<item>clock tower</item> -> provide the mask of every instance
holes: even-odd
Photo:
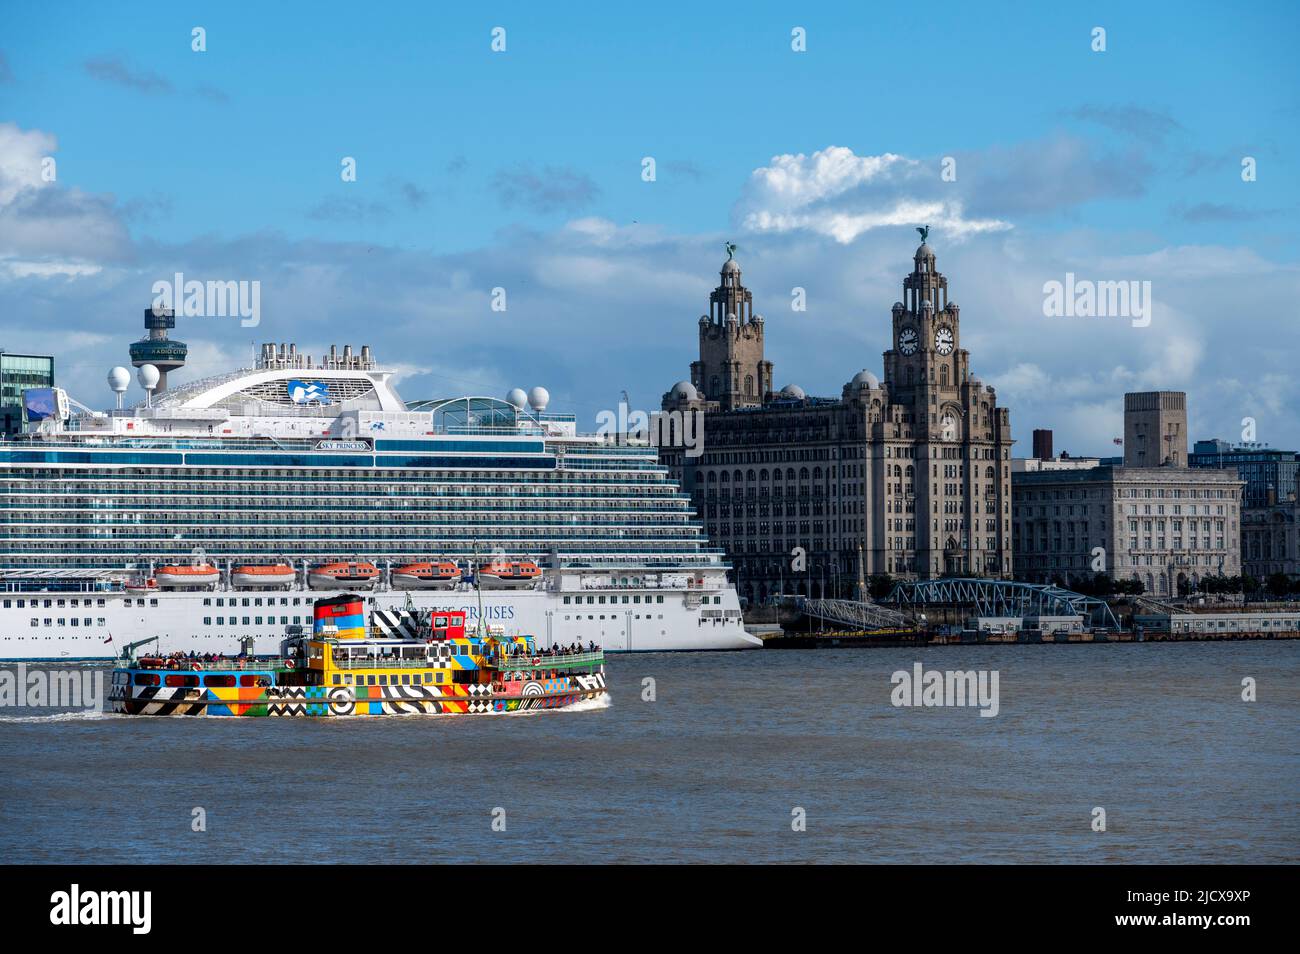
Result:
[[[902,540],[917,573],[923,576],[961,575],[1000,575],[1010,571],[1009,503],[1010,497],[1009,453],[1011,442],[1008,412],[996,406],[995,393],[970,374],[969,353],[960,346],[960,307],[948,298],[948,280],[937,270],[935,253],[924,240],[913,256],[913,271],[903,280],[903,299],[892,306],[892,348],[883,355],[885,384],[897,418],[912,442],[886,449],[891,456],[904,456],[914,461],[913,499],[901,502],[904,512],[915,514],[915,538]]]

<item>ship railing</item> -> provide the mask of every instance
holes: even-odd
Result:
[[[503,671],[533,671],[537,670],[591,667],[602,664],[604,660],[603,650],[592,653],[586,653],[558,655],[502,655],[496,659],[496,665]]]
[[[154,671],[191,672],[226,671],[261,671],[271,669],[285,669],[291,665],[300,666],[299,662],[283,657],[238,657],[213,660],[193,659],[187,657],[175,659],[163,658],[163,665],[143,665],[142,661],[150,658],[147,654],[132,661],[118,660],[119,664]],[[193,667],[198,665],[197,671]]]

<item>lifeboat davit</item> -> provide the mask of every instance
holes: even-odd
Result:
[[[217,568],[210,564],[195,564],[191,565],[165,565],[156,570],[155,575],[158,586],[165,588],[191,587],[212,585],[219,581],[220,574]]]
[[[313,568],[308,575],[308,585],[314,589],[367,589],[373,587],[379,576],[379,571],[375,565],[370,563],[340,562],[327,564]]]
[[[454,563],[447,561],[438,562],[418,562],[394,568],[391,575],[392,587],[399,589],[448,589],[454,587],[462,578],[461,570]]]
[[[295,581],[296,574],[293,566],[287,563],[277,563],[265,565],[246,565],[234,567],[231,574],[231,585],[238,587],[260,587],[292,585]]]
[[[541,571],[537,564],[530,561],[497,561],[479,566],[478,579],[481,586],[489,588],[506,587],[525,587],[530,586],[541,577]]]

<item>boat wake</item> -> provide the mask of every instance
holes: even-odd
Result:
[[[29,723],[33,724],[67,722],[95,721],[119,718],[119,714],[91,709],[86,709],[41,715],[19,716],[0,715],[0,724],[18,724]]]
[[[596,698],[586,699],[565,707],[559,711],[568,712],[580,712],[595,711],[611,707],[613,701],[607,692]]]

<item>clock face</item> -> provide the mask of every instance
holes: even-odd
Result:
[[[906,328],[899,334],[898,345],[902,354],[909,356],[915,353],[917,349],[919,339],[916,330],[912,328]]]
[[[940,354],[947,355],[953,351],[954,345],[954,335],[952,329],[948,327],[940,327],[935,334],[935,345],[936,349]]]

